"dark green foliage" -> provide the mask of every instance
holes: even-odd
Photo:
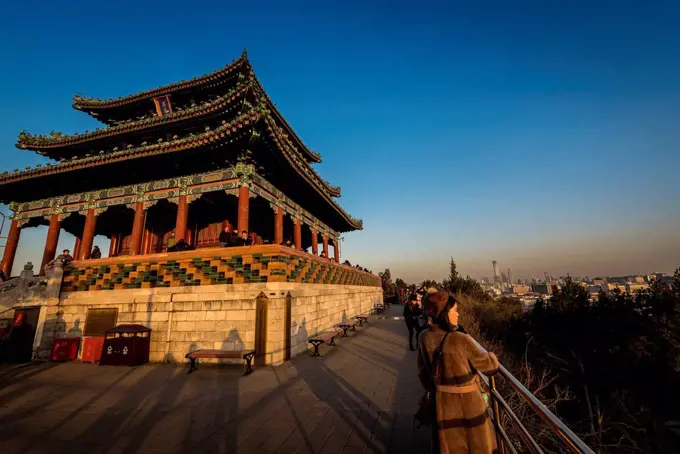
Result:
[[[453,294],[460,294],[465,295],[478,301],[487,301],[492,298],[484,291],[480,283],[468,275],[464,279],[457,271],[455,262],[452,258],[450,261],[450,274],[442,283],[442,287]]]
[[[590,302],[585,287],[568,279],[566,284],[548,300],[537,303],[527,317],[516,321],[520,329],[509,329],[513,334],[523,333],[523,342],[506,337],[507,345],[513,345],[515,354],[521,355],[526,352],[528,361],[536,367],[558,372],[556,384],[570,387],[577,397],[574,401],[561,407],[561,413],[577,431],[586,435],[592,444],[601,448],[603,452],[615,452],[619,449],[664,452],[670,449],[664,425],[667,421],[679,417],[676,402],[680,402],[680,292],[675,288],[657,281],[652,282],[649,289],[632,295],[616,291],[609,294],[601,293],[596,302]]]

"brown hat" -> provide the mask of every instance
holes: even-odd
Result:
[[[450,296],[448,292],[444,291],[439,291],[432,293],[428,294],[424,304],[425,310],[430,317],[434,320],[448,304]]]

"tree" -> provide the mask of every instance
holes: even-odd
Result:
[[[458,273],[455,261],[451,257],[450,262],[450,269],[449,276],[442,282],[443,288],[454,294],[460,294],[468,296],[478,301],[485,301],[490,300],[490,297],[478,282],[468,275],[464,278]]]
[[[384,272],[378,274],[381,280],[383,292],[385,296],[391,296],[395,295],[396,291],[396,285],[392,282],[391,273],[388,267]]]

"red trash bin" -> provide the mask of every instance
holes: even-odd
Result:
[[[81,359],[82,362],[95,362],[99,361],[101,357],[104,340],[104,336],[87,336],[83,338],[83,345]]]
[[[81,337],[70,337],[68,338],[55,338],[53,344],[51,359],[53,361],[72,361],[78,358],[77,357]]]
[[[132,324],[127,325],[120,325],[106,332],[102,354],[100,361],[100,365],[126,365],[131,366],[144,364],[149,361],[150,341],[151,329],[142,325]]]

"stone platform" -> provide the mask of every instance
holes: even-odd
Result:
[[[259,367],[252,375],[244,377],[242,366],[203,366],[199,372],[188,376],[186,366],[155,364],[135,368],[107,367],[74,363],[41,363],[16,366],[0,365],[0,450],[3,454],[34,453],[274,453],[426,453],[429,449],[428,429],[413,430],[412,416],[423,393],[417,377],[416,354],[407,349],[407,331],[403,320],[393,320],[402,310],[397,306],[387,312],[384,318],[372,317],[369,323],[347,338],[341,338],[335,348],[325,348],[319,359],[305,353],[278,367]]]

